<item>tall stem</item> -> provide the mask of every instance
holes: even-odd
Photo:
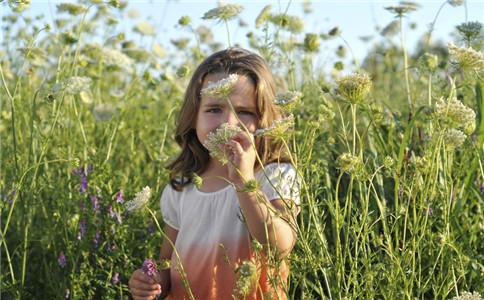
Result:
[[[408,102],[410,110],[410,113],[413,114],[414,108],[414,104],[411,97],[410,92],[409,78],[408,71],[408,62],[404,36],[403,29],[403,16],[401,15],[399,16],[400,28],[400,33],[401,45],[403,53],[404,59],[404,70],[406,89]]]

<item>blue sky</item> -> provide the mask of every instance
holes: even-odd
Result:
[[[381,39],[375,28],[383,28],[395,18],[384,7],[398,4],[398,1],[350,0],[320,0],[310,1],[313,12],[307,15],[303,14],[302,1],[229,1],[224,3],[237,3],[245,7],[240,17],[247,22],[249,26],[245,28],[240,28],[237,21],[230,22],[230,28],[232,44],[237,42],[243,46],[247,45],[245,35],[248,31],[254,30],[254,20],[265,5],[272,4],[272,12],[282,12],[288,7],[288,14],[303,17],[305,22],[305,32],[323,33],[337,25],[341,30],[343,37],[348,43],[359,61],[364,57],[372,43]],[[157,28],[157,34],[155,40],[165,47],[170,48],[170,40],[182,37],[194,38],[191,33],[176,26],[178,19],[184,15],[190,16],[194,27],[204,24],[214,31],[215,39],[228,47],[226,30],[223,24],[200,19],[206,11],[217,6],[217,1],[211,0],[170,0],[166,1],[158,0],[130,0],[128,9],[139,11],[140,18],[136,19],[123,18],[117,29],[129,31],[139,20],[148,21]],[[433,21],[438,10],[445,1],[415,1],[421,5],[420,9],[409,14],[405,19],[405,32],[408,49],[413,49],[417,40],[428,28],[429,24]],[[466,11],[465,6],[455,7],[445,4],[442,9],[436,22],[433,37],[448,42],[453,40],[450,34],[458,24],[466,21]],[[55,4],[68,1],[46,0],[32,0],[29,11],[33,16],[41,13],[46,16],[46,21],[52,20],[56,15]],[[467,3],[467,20],[483,22],[484,18],[484,1],[470,0]],[[320,58],[321,64],[332,64],[336,58],[333,51],[338,45],[343,44],[342,40],[335,40],[330,42],[323,42]],[[373,36],[371,43],[365,43],[360,40],[360,36]],[[408,28],[409,23],[415,23],[417,27],[414,31]],[[4,14],[7,9],[4,2],[1,6]],[[394,38],[395,43],[399,43],[398,36]]]

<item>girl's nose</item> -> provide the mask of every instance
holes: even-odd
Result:
[[[232,111],[228,111],[230,112],[227,112],[226,117],[226,122],[230,125],[236,125],[238,124],[238,120],[234,113]]]

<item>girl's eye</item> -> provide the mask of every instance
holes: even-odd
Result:
[[[208,109],[207,112],[212,113],[217,113],[221,111],[221,109],[219,108],[210,108],[212,109]]]
[[[250,111],[240,111],[239,114],[244,115],[250,115],[250,116],[254,115],[254,113]]]

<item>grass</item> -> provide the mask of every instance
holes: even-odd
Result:
[[[481,55],[470,67],[461,57],[470,59],[464,47],[450,57],[448,48],[429,43],[424,50],[438,58],[436,66],[422,63],[423,51],[406,49],[401,28],[401,45],[395,46],[383,37],[361,64],[327,74],[313,66],[320,44],[304,45],[305,33],[298,31],[298,19],[281,15],[269,17],[248,37],[252,48],[263,55],[272,66],[279,88],[301,92],[305,96],[291,108],[297,122],[294,131],[285,141],[293,151],[295,165],[304,178],[301,212],[298,218],[299,240],[289,259],[291,270],[287,293],[290,299],[445,299],[461,295],[465,291],[484,291],[484,236],[483,97],[482,34],[465,41]],[[202,59],[221,45],[207,40],[185,19],[184,24],[195,36],[194,43],[178,44],[177,52],[185,61],[176,61],[171,54],[161,58],[159,51],[145,50],[116,29],[116,21],[109,13],[126,14],[125,9],[92,3],[79,13],[73,8],[49,28],[39,27],[41,20],[30,20],[19,11],[6,15],[1,60],[1,189],[0,212],[1,252],[0,292],[4,298],[73,299],[119,299],[128,297],[127,283],[130,275],[148,257],[156,257],[163,234],[148,212],[127,213],[118,196],[121,190],[126,201],[147,184],[154,193],[149,206],[161,224],[158,199],[169,177],[163,166],[178,152],[173,136],[175,117],[191,72]],[[363,71],[370,75],[372,88],[355,101],[347,95],[361,91],[361,86],[342,86],[341,78],[352,70]],[[475,112],[475,118],[467,110],[450,105],[453,98]],[[139,31],[133,35],[145,40],[154,38]],[[339,33],[319,36],[328,39],[341,37]],[[96,27],[110,33],[109,37],[101,36]],[[90,78],[92,84],[86,84],[76,76]],[[442,98],[445,105],[439,110],[436,101]],[[231,26],[226,18],[221,26]]]

